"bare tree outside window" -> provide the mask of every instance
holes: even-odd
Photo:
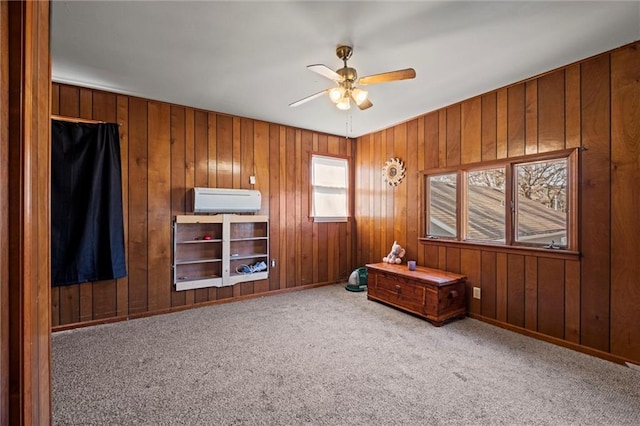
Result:
[[[516,237],[518,242],[542,244],[561,247],[567,245],[567,163],[566,159],[523,164],[516,165],[517,187],[516,223],[517,229]]]

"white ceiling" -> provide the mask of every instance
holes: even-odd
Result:
[[[200,1],[196,2],[106,1],[54,1],[52,6],[51,43],[53,81],[101,89],[344,136],[355,137],[376,131],[459,101],[640,39],[640,1],[496,1],[409,1],[316,1]],[[367,110],[338,111],[326,95],[292,109],[287,104],[332,86],[332,82],[306,69],[306,65],[322,63],[335,70],[343,65],[334,52],[338,44],[351,44],[355,50],[349,64],[362,76],[413,66],[417,74],[416,79],[368,86],[369,96],[375,106]]]

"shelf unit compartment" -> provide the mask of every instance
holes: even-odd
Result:
[[[176,248],[175,257],[175,264],[190,263],[196,261],[222,261],[222,241],[217,241],[217,242],[194,244],[178,244]]]
[[[267,216],[226,214],[216,215],[179,215],[175,217],[174,228],[173,276],[176,290],[227,286],[242,282],[268,279],[269,253],[269,229]],[[266,270],[250,273],[237,273],[246,265],[254,265],[258,262],[264,262],[267,266]]]
[[[246,240],[242,241],[230,241],[230,256],[231,260],[237,257],[241,258],[258,254],[265,256],[267,255],[267,240]]]
[[[241,222],[230,222],[230,240],[233,241],[255,239],[262,239],[266,240],[268,236],[267,222],[245,222],[244,220]]]
[[[222,278],[222,264],[219,260],[218,262],[211,262],[182,264],[176,265],[176,282],[181,282],[217,278]]]
[[[222,223],[185,223],[184,225],[179,227],[176,233],[176,244],[181,245],[189,245],[193,244],[222,242]]]

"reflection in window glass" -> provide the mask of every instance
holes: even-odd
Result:
[[[457,206],[456,188],[457,184],[457,174],[453,173],[451,174],[437,175],[428,177],[429,198],[428,211],[428,227],[427,234],[433,236],[455,238],[457,234],[456,218]]]
[[[505,167],[472,171],[467,174],[467,233],[466,238],[471,240],[492,242],[505,242]]]
[[[516,168],[517,201],[516,206],[516,239],[519,243],[552,245],[562,247],[567,246],[567,159],[518,164]]]

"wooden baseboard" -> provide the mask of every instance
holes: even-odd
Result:
[[[591,348],[575,343],[564,340],[520,327],[498,321],[494,319],[471,313],[467,313],[468,317],[511,331],[544,341],[589,355],[629,367],[628,363],[637,365],[638,361],[632,360],[599,350]]]
[[[316,283],[284,289],[274,290],[266,292],[227,298],[218,300],[209,301],[163,309],[109,318],[86,321],[55,326],[51,328],[52,333],[74,329],[123,321],[140,318],[187,310],[206,306],[222,304],[287,293],[331,285],[345,281],[340,279],[340,281]]]

